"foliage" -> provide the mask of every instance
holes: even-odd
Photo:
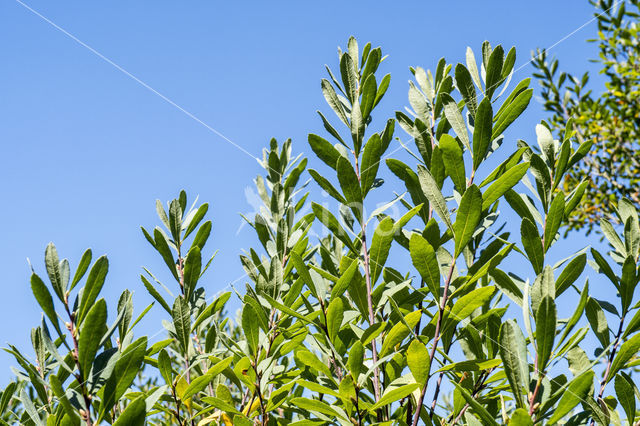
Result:
[[[162,227],[141,231],[168,269],[161,275],[145,269],[140,280],[156,301],[135,317],[131,292],[125,291],[118,301],[116,317],[108,320],[106,300],[99,298],[109,267],[105,256],[93,262],[89,249],[72,275],[68,260],[60,260],[52,243],[45,251],[46,281],[34,272],[30,286],[46,317],[32,333],[35,361],[9,346],[19,365],[15,380],[0,395],[2,424],[57,425],[100,424],[262,425],[361,424],[534,424],[563,422],[568,424],[636,422],[637,386],[632,377],[640,344],[640,309],[635,290],[639,282],[640,224],[632,201],[621,200],[616,211],[622,228],[602,219],[602,230],[612,247],[610,254],[582,250],[553,265],[549,252],[559,240],[559,231],[583,199],[585,184],[568,194],[560,188],[565,176],[588,153],[569,127],[557,141],[544,123],[537,127],[537,148],[523,141],[503,143],[505,130],[525,111],[533,93],[526,78],[509,91],[516,51],[483,43],[479,65],[469,48],[465,65],[439,61],[434,72],[411,68],[415,81],[409,83],[409,109],[378,125],[373,115],[391,80],[377,71],[384,58],[380,48],[362,47],[351,37],[346,52],[339,51],[339,72],[321,81],[322,92],[337,120],[319,113],[328,135],[308,135],[311,149],[324,164],[320,170],[307,170],[314,182],[340,204],[338,209],[308,201],[305,158],[292,156],[292,143],[272,140],[261,161],[266,173],[254,180],[263,205],[254,218],[246,218],[261,244],[239,256],[248,280],[236,322],[230,318],[225,307],[233,293],[205,296],[204,275],[212,262],[207,204],[188,206],[186,194],[156,208]],[[371,190],[383,186],[378,174],[382,161],[407,190],[368,215]],[[620,295],[609,301],[597,299],[577,283],[588,262]],[[167,338],[156,342],[134,331],[137,323],[151,308],[165,310]],[[413,165],[385,154],[393,140],[396,122],[413,138],[416,152],[409,148]],[[581,346],[590,333],[599,346],[592,358]],[[562,318],[567,301],[580,300],[567,319]],[[386,213],[392,204],[405,210],[399,218]],[[514,239],[508,231],[515,221],[520,236]],[[161,284],[165,275],[173,284]]]
[[[578,141],[593,143],[588,156],[580,165],[569,172],[562,186],[565,191],[570,191],[587,181],[586,198],[569,217],[568,229],[585,229],[590,233],[604,216],[616,221],[615,209],[619,199],[630,198],[636,207],[640,207],[640,161],[637,153],[640,148],[640,53],[638,18],[640,9],[640,1],[589,0],[596,8],[598,28],[597,38],[591,41],[597,43],[599,52],[596,62],[605,81],[606,91],[598,95],[593,94],[589,84],[589,73],[584,73],[581,77],[558,71],[559,64],[557,58],[549,61],[545,52],[538,51],[533,58],[537,78],[541,84],[545,110],[551,113],[549,123],[552,130],[561,132],[572,120]]]

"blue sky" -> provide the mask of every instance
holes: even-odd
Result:
[[[241,221],[238,213],[252,211],[245,192],[260,169],[255,159],[271,137],[294,139],[294,151],[312,155],[306,141],[308,132],[324,134],[316,109],[326,110],[319,84],[326,63],[336,68],[336,48],[354,34],[362,45],[369,40],[389,55],[382,68],[393,75],[391,86],[377,113],[379,122],[407,104],[409,65],[433,69],[442,55],[452,64],[463,60],[467,45],[478,51],[483,40],[518,48],[517,68],[527,63],[532,49],[551,46],[566,70],[577,72],[593,68],[588,59],[596,56],[595,47],[584,42],[597,31],[593,21],[575,34],[569,35],[591,19],[593,10],[586,0],[520,2],[508,1],[408,2],[404,3],[342,2],[122,2],[58,2],[6,0],[0,3],[0,135],[4,160],[0,169],[0,223],[4,224],[0,248],[3,297],[0,301],[0,345],[10,342],[29,350],[29,330],[38,324],[41,311],[30,292],[28,257],[41,274],[46,243],[54,241],[62,257],[68,257],[74,268],[85,248],[91,247],[96,257],[106,252],[111,262],[104,295],[113,309],[122,290],[132,289],[137,313],[151,301],[138,278],[143,265],[164,273],[161,263],[138,229],[158,225],[153,202],[175,198],[181,188],[209,203],[214,235],[209,247],[220,250],[206,281],[207,292],[214,293],[243,275],[238,256],[242,250],[258,243],[248,226],[237,232]],[[511,131],[505,143],[514,143],[517,136],[534,144],[534,124],[545,116],[535,102]],[[152,334],[159,330],[162,313],[155,308],[140,330]],[[0,383],[7,382],[13,360],[5,353],[0,354]],[[559,251],[582,248],[587,242],[580,235],[560,244]],[[52,22],[118,65],[119,69],[53,26]],[[513,78],[517,81],[530,75],[533,68],[524,65]],[[390,196],[393,186],[383,187],[379,202]],[[121,70],[135,76],[155,91],[149,90]],[[381,168],[382,177],[394,181],[385,166]],[[310,167],[324,169],[320,162],[311,158]],[[400,128],[395,136],[408,140]]]

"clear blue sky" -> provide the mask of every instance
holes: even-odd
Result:
[[[29,331],[39,323],[40,310],[29,288],[27,256],[42,275],[45,244],[54,240],[62,257],[68,257],[74,268],[85,248],[91,247],[96,255],[107,253],[111,265],[104,294],[112,310],[125,287],[133,291],[137,313],[151,301],[139,279],[142,264],[158,272],[164,268],[138,229],[158,224],[153,201],[173,199],[182,188],[210,203],[214,229],[209,247],[220,250],[205,284],[210,295],[243,275],[238,256],[243,248],[258,245],[248,226],[237,232],[241,221],[238,213],[253,211],[244,192],[260,169],[254,159],[39,17],[16,0],[0,1],[0,139],[4,156],[0,170],[0,221],[3,225],[0,249],[2,297],[0,301],[0,345],[10,341],[30,353]],[[362,44],[369,40],[389,55],[382,69],[392,74],[392,84],[376,118],[381,120],[407,105],[409,66],[433,68],[442,55],[452,64],[463,60],[467,45],[478,51],[483,40],[518,48],[517,66],[527,63],[531,49],[553,45],[591,19],[593,10],[586,0],[519,2],[510,1],[404,2],[165,2],[51,2],[30,0],[26,4],[256,157],[271,138],[294,138],[294,151],[310,154],[306,134],[323,132],[316,110],[326,108],[319,86],[326,64],[336,67],[336,48],[354,34]],[[595,48],[584,41],[597,31],[593,22],[552,49],[567,70],[578,72],[592,67],[588,60],[596,55]],[[510,144],[518,137],[534,143],[534,124],[545,116],[536,102],[511,132]],[[158,307],[140,329],[155,334],[163,317]],[[13,359],[0,353],[0,383],[6,382]],[[579,249],[585,244],[578,235],[562,247]],[[517,81],[530,75],[531,66],[524,66],[513,79]],[[385,166],[381,168],[382,177],[394,182]],[[383,195],[388,196],[394,186],[384,187]],[[396,135],[406,140],[406,135],[399,129]],[[324,168],[312,159],[311,167]]]

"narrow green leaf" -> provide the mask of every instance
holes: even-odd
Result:
[[[418,176],[421,188],[427,198],[444,223],[453,231],[453,227],[445,200],[438,185],[428,169],[421,165],[418,165]]]
[[[154,237],[155,247],[162,257],[165,263],[169,269],[176,280],[176,281],[180,282],[180,279],[178,275],[176,266],[176,262],[172,254],[168,243],[166,238],[158,228],[154,228]]]
[[[417,383],[412,383],[396,387],[390,387],[385,390],[381,397],[379,401],[369,408],[368,412],[372,412],[380,408],[406,397],[411,394],[421,386]]]
[[[476,415],[478,415],[485,425],[497,425],[494,419],[493,415],[490,414],[485,407],[481,404],[465,389],[457,383],[453,382],[456,388],[460,393],[469,405],[473,410]]]
[[[500,356],[504,364],[505,373],[512,390],[516,403],[519,408],[524,408],[523,390],[527,391],[529,382],[529,365],[527,359],[527,350],[525,338],[520,328],[514,320],[508,320],[501,325],[499,337]]]
[[[416,382],[422,386],[424,386],[429,376],[429,367],[430,367],[428,350],[425,345],[418,340],[413,340],[409,346],[406,354],[408,366]]]
[[[404,318],[404,322],[397,323],[389,332],[386,336],[379,354],[380,358],[384,357],[387,354],[397,345],[401,343],[410,333],[411,331],[405,324],[405,322],[412,328],[416,326],[421,317],[422,313],[421,309],[407,314]]]
[[[184,297],[180,296],[175,299],[172,311],[173,324],[178,342],[184,354],[188,353],[188,349],[190,346],[190,339],[191,341],[190,332],[191,328],[190,325],[191,317],[189,305],[187,301]]]
[[[420,274],[423,280],[434,296],[438,301],[440,298],[440,275],[439,264],[434,249],[423,237],[415,233],[411,235],[409,247],[411,257],[413,265]]]
[[[624,410],[629,424],[634,424],[636,409],[636,404],[634,392],[634,385],[627,380],[624,376],[617,374],[615,378],[614,386],[617,398]]]
[[[114,426],[142,426],[145,424],[147,412],[146,409],[145,395],[141,395],[126,406],[124,410],[117,418],[113,425]]]
[[[521,228],[521,240],[525,251],[536,274],[541,274],[544,263],[544,254],[542,241],[538,232],[538,227],[526,217],[522,219]]]
[[[493,115],[492,107],[489,98],[485,97],[479,104],[476,116],[473,137],[473,167],[475,171],[485,158],[491,143]]]
[[[31,279],[31,289],[38,303],[43,311],[60,335],[62,335],[62,332],[60,328],[58,318],[56,314],[52,296],[51,295],[41,278],[36,274],[32,272]]]
[[[565,267],[556,281],[556,296],[558,296],[568,289],[578,278],[582,273],[586,265],[587,259],[586,253],[582,253],[570,261]]]
[[[545,296],[542,300],[536,314],[535,323],[536,321],[536,339],[537,349],[538,371],[546,371],[547,363],[550,358],[554,342],[557,323],[557,313],[554,300],[549,296]]]
[[[465,66],[461,64],[457,64],[455,68],[455,76],[456,86],[460,92],[471,115],[475,119],[477,107],[477,94],[472,81],[472,76]]]
[[[594,372],[590,370],[585,372],[571,381],[566,391],[562,393],[562,396],[548,422],[550,424],[556,423],[565,416],[570,413],[573,408],[590,396],[589,394],[593,384]]]
[[[258,318],[257,314],[254,309],[250,304],[246,304],[243,308],[242,313],[242,328],[246,338],[247,343],[252,354],[255,354],[259,343],[259,327]]]
[[[615,357],[611,365],[611,370],[607,382],[608,382],[621,370],[626,367],[627,362],[637,355],[640,348],[640,334],[635,334],[621,345],[617,355]]]
[[[106,303],[103,298],[94,303],[88,312],[81,328],[78,343],[78,362],[80,366],[83,379],[87,381],[94,360],[97,353],[102,335],[107,329],[106,325],[107,313]]]
[[[533,94],[533,89],[527,89],[519,93],[508,105],[503,112],[499,111],[499,118],[493,127],[492,140],[498,137],[525,111],[529,104]]]
[[[93,305],[103,287],[108,272],[109,264],[106,256],[101,256],[94,264],[90,271],[83,291],[79,309],[79,323],[82,323],[86,314]]]
[[[65,285],[62,281],[62,277],[60,269],[60,263],[56,247],[53,243],[49,243],[46,248],[45,253],[45,262],[46,270],[55,293],[62,302],[64,299],[64,294],[66,290]]]
[[[482,194],[476,185],[471,185],[463,195],[457,212],[455,222],[453,226],[455,241],[455,252],[454,257],[458,256],[470,241],[480,221],[482,212]]]
[[[488,187],[487,189],[483,194],[483,202],[482,209],[486,210],[506,192],[512,188],[523,179],[522,178],[526,173],[529,167],[529,163],[522,163],[513,167],[507,171]]]
[[[355,207],[360,210],[362,202],[362,191],[356,174],[351,164],[344,156],[340,156],[337,161],[336,168],[339,182],[346,200],[351,208]]]
[[[366,196],[371,189],[376,178],[379,167],[381,155],[383,154],[382,148],[382,142],[378,133],[374,133],[365,144],[362,157],[361,168],[361,187],[363,196]]]
[[[447,175],[450,176],[458,192],[462,194],[466,189],[465,167],[463,157],[463,153],[458,143],[454,138],[447,134],[445,134],[440,138],[439,145]]]
[[[325,139],[317,135],[313,134],[309,134],[308,138],[308,142],[315,154],[326,164],[331,168],[336,169],[337,160],[342,156],[333,145]]]
[[[340,330],[344,316],[345,307],[342,298],[334,298],[329,304],[326,311],[327,331],[330,341],[333,342],[338,334]]]
[[[86,272],[91,262],[92,257],[92,253],[91,249],[87,249],[83,254],[80,261],[73,278],[71,284],[70,289],[73,289],[82,278]]]
[[[202,269],[202,262],[200,248],[196,246],[190,249],[184,263],[184,293],[187,300],[190,300],[196,287],[196,285],[200,277]]]
[[[547,251],[555,239],[556,235],[564,217],[565,201],[564,194],[561,192],[556,195],[551,203],[545,222],[544,241],[544,250]]]
[[[371,284],[374,285],[381,274],[387,260],[395,232],[393,220],[389,217],[385,217],[378,225],[372,238],[371,243],[371,247],[369,251],[370,258]]]
[[[457,136],[470,152],[471,151],[471,147],[467,128],[461,113],[455,100],[447,93],[441,93],[440,98],[443,103],[444,114]]]

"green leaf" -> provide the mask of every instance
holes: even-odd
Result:
[[[453,227],[445,200],[438,185],[428,169],[421,165],[418,165],[418,176],[421,188],[427,198],[444,223],[453,231]]]
[[[510,419],[508,424],[511,426],[533,426],[533,421],[525,408],[517,408],[513,413]]]
[[[473,80],[478,87],[478,88],[482,89],[482,86],[474,54],[471,48],[467,46],[466,53],[466,61],[467,67]]]
[[[463,153],[458,143],[454,138],[447,134],[441,136],[439,143],[440,151],[441,149],[446,172],[451,178],[458,192],[462,194],[466,189],[465,167],[463,157]]]
[[[493,127],[492,140],[498,137],[525,111],[529,104],[533,94],[533,89],[528,89],[519,93],[512,102],[510,102],[506,108],[501,113],[499,110],[499,118]]]
[[[45,262],[46,270],[55,293],[61,301],[64,301],[64,296],[66,289],[66,284],[62,282],[62,277],[60,269],[60,263],[56,247],[53,243],[49,243],[46,248],[45,253]]]
[[[351,208],[356,207],[359,211],[362,201],[362,191],[356,174],[350,162],[345,157],[340,156],[337,161],[336,169],[337,171],[338,179],[346,200]]]
[[[86,272],[91,262],[92,257],[92,253],[91,249],[87,249],[82,256],[71,283],[70,289],[73,289],[82,278]]]
[[[482,306],[490,300],[491,300],[496,289],[494,286],[487,286],[478,288],[466,294],[458,299],[454,304],[449,314],[449,318],[453,319],[454,323],[457,323],[466,319],[478,308]]]
[[[86,314],[93,305],[99,294],[104,284],[109,266],[107,256],[101,256],[90,270],[85,286],[82,292],[82,296],[79,309],[78,322],[82,323]]]
[[[393,350],[394,347],[399,344],[409,335],[411,331],[405,324],[405,321],[411,328],[415,327],[422,315],[421,309],[407,314],[404,318],[404,322],[400,322],[395,325],[392,328],[386,336],[379,354],[380,358],[383,357]]]
[[[497,425],[493,417],[482,404],[481,404],[465,389],[457,383],[453,382],[456,388],[460,393],[469,405],[473,410],[476,415],[478,415],[483,422],[484,425]]]
[[[425,345],[418,340],[413,340],[407,350],[407,364],[415,380],[420,386],[424,386],[429,376],[430,365],[429,358],[429,352]]]
[[[594,372],[591,370],[585,372],[571,381],[566,391],[563,392],[561,398],[547,424],[553,424],[557,422],[572,411],[575,406],[588,398],[593,384]]]
[[[544,296],[538,308],[535,319],[536,327],[536,335],[538,370],[545,371],[547,367],[547,363],[550,358],[554,342],[557,323],[557,315],[556,306],[553,298],[549,296]]]
[[[585,312],[592,330],[602,345],[603,348],[607,348],[610,344],[609,335],[609,330],[605,314],[600,305],[594,298],[589,297],[586,306]]]
[[[187,354],[190,346],[191,337],[190,336],[191,327],[190,325],[191,317],[189,305],[187,301],[184,297],[180,296],[175,299],[172,311],[173,324],[178,342],[184,354]]]
[[[387,260],[395,232],[393,220],[387,216],[379,223],[371,240],[371,247],[369,251],[370,258],[371,282],[372,286],[374,285],[381,274],[384,266]]]
[[[627,380],[624,376],[617,374],[615,378],[614,386],[617,398],[624,410],[629,424],[634,424],[636,409],[636,404],[634,392],[634,385]]]
[[[350,55],[346,54],[342,54],[340,61],[340,72],[345,92],[349,100],[354,103],[357,98],[357,93],[358,79],[355,68],[353,60]]]
[[[340,298],[334,298],[329,304],[326,311],[327,331],[329,338],[332,343],[335,339],[339,332],[343,321],[345,308],[343,300]]]
[[[183,212],[179,200],[175,199],[169,204],[169,227],[173,240],[177,242],[181,240],[181,221]]]
[[[482,207],[483,211],[487,209],[496,201],[509,190],[522,180],[522,178],[526,173],[529,167],[529,163],[522,163],[513,167],[507,171],[488,187],[486,191],[483,194],[483,202]]]
[[[637,355],[640,348],[640,334],[636,334],[621,345],[617,355],[615,357],[611,365],[611,370],[607,382],[608,382],[622,369],[626,367],[627,362]]]
[[[627,312],[632,302],[634,293],[638,282],[638,278],[636,274],[636,261],[633,255],[626,257],[623,263],[620,284],[620,295],[623,312]]]
[[[475,120],[475,124],[473,136],[473,168],[475,171],[486,156],[491,142],[492,132],[493,113],[491,103],[488,97],[485,97],[479,104]]]
[[[485,77],[486,86],[485,93],[487,98],[491,99],[494,92],[497,89],[501,82],[502,69],[504,61],[504,52],[502,46],[498,45],[493,50],[490,55],[486,69],[486,79]]]
[[[471,151],[471,146],[466,125],[456,102],[448,93],[441,93],[440,97],[443,103],[443,110],[446,118],[456,134],[463,144]]]
[[[406,397],[411,394],[421,386],[417,383],[412,383],[396,387],[388,387],[384,392],[381,397],[379,401],[369,408],[368,412],[372,412],[380,408]]]
[[[117,418],[113,425],[114,426],[144,426],[147,414],[146,409],[145,395],[141,395],[126,406],[124,410]]]
[[[471,185],[463,195],[457,212],[455,222],[453,226],[455,241],[455,252],[454,257],[457,257],[467,245],[471,239],[480,221],[482,212],[482,194],[476,185]]]
[[[321,88],[325,99],[327,103],[345,125],[348,125],[348,119],[346,115],[345,110],[342,104],[330,82],[325,79],[321,79]]]
[[[542,241],[538,232],[538,227],[526,217],[522,219],[521,228],[521,238],[524,249],[531,264],[536,274],[541,274],[544,263],[544,255]]]
[[[507,320],[500,328],[499,340],[500,356],[504,364],[504,369],[518,407],[524,407],[523,390],[527,391],[529,384],[529,365],[527,359],[527,350],[525,338],[520,328],[514,320]]]
[[[544,242],[544,251],[547,251],[553,242],[564,217],[565,201],[563,193],[559,192],[552,201],[545,221]]]
[[[462,361],[450,364],[447,364],[438,370],[438,372],[447,371],[479,371],[488,370],[499,366],[503,362],[499,359],[491,359],[489,360],[470,360]]]
[[[406,188],[410,195],[414,205],[423,205],[424,207],[420,212],[420,216],[425,224],[428,222],[428,219],[426,211],[428,211],[428,200],[421,188],[418,177],[409,166],[396,159],[390,158],[386,160],[387,167],[399,178],[404,182]]]
[[[290,400],[290,404],[296,407],[307,411],[321,413],[332,417],[337,418],[341,417],[338,412],[325,402],[319,400],[302,397],[295,397]]]
[[[461,64],[457,64],[455,68],[455,76],[456,86],[460,92],[471,115],[475,119],[477,107],[477,94],[472,81],[472,76],[465,66]]]
[[[347,202],[337,189],[325,178],[321,175],[314,169],[309,169],[309,173],[319,186],[331,196],[335,199],[342,204],[347,204]]]
[[[364,352],[365,350],[363,344],[357,339],[349,351],[347,365],[351,374],[355,381],[357,381],[363,366],[364,356]]]
[[[342,273],[334,285],[331,292],[331,300],[332,300],[338,297],[341,297],[348,288],[352,281],[356,271],[358,270],[359,263],[357,260],[353,260],[350,264],[348,268]]]
[[[378,133],[374,133],[365,144],[362,157],[361,168],[361,187],[363,196],[366,196],[371,189],[376,178],[379,167],[381,155],[383,154],[382,142]]]
[[[331,168],[336,169],[336,165],[338,160],[341,156],[335,147],[329,142],[325,139],[317,135],[313,134],[309,134],[308,138],[308,142],[315,154],[326,164]]]
[[[45,284],[37,274],[32,273],[30,282],[32,291],[38,303],[43,311],[60,335],[62,335],[62,332],[60,328],[58,318],[56,314],[53,299]]]
[[[295,356],[302,364],[320,372],[324,373],[329,378],[333,377],[329,369],[316,355],[309,351],[305,349],[296,352]]]
[[[166,301],[144,275],[139,275],[145,287],[149,293],[155,300],[159,302],[162,307],[167,311],[167,313],[171,314],[171,309]]]
[[[335,216],[324,207],[316,203],[312,203],[312,209],[316,218],[332,232],[335,236],[337,238],[355,254],[360,254],[346,232],[339,223]]]
[[[202,265],[201,252],[199,247],[195,246],[190,249],[184,263],[184,293],[187,300],[190,300],[201,274]]]
[[[176,266],[176,262],[172,254],[170,249],[166,238],[158,228],[154,228],[154,237],[155,247],[162,257],[165,263],[169,269],[176,280],[176,281],[180,282],[180,279],[178,275]]]
[[[88,379],[90,371],[98,349],[102,335],[106,330],[107,309],[105,299],[99,299],[89,310],[83,323],[78,340],[78,362],[81,369],[81,374],[84,380]]]
[[[410,240],[409,247],[411,259],[414,266],[421,276],[423,280],[434,296],[438,301],[440,298],[440,273],[438,260],[432,246],[419,234],[413,233]]]
[[[363,118],[358,100],[356,99],[353,104],[351,112],[351,121],[350,125],[352,138],[354,145],[354,152],[358,155],[360,154],[361,146],[363,140],[365,128],[365,122]]]
[[[158,355],[158,369],[167,384],[171,386],[173,382],[173,371],[171,365],[171,359],[165,349],[162,349]]]
[[[570,261],[565,267],[556,281],[556,297],[558,296],[568,289],[578,278],[582,273],[586,265],[587,259],[586,253],[582,253]]]
[[[187,226],[185,230],[184,236],[185,240],[197,227],[206,214],[208,210],[208,203],[204,203],[199,207],[191,217]]]
[[[242,313],[242,328],[246,338],[247,343],[252,354],[256,354],[256,351],[259,344],[259,327],[258,318],[257,314],[254,309],[250,304],[246,304],[243,308]]]
[[[377,89],[377,85],[376,80],[374,75],[368,75],[361,87],[361,91],[362,95],[361,102],[361,106],[362,116],[364,120],[367,120],[372,109],[374,105]]]

